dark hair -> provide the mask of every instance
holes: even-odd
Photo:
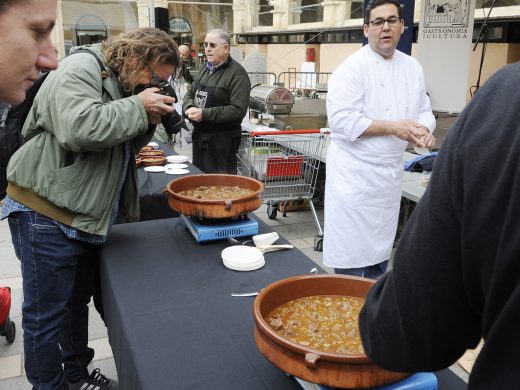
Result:
[[[368,4],[365,10],[364,19],[364,24],[368,25],[370,22],[370,17],[371,11],[377,7],[378,7],[385,4],[392,4],[396,6],[398,11],[398,15],[401,20],[402,18],[402,11],[401,4],[396,0],[371,0]]]
[[[22,2],[21,0],[0,0],[0,13],[2,13],[6,10],[12,5],[17,2],[17,1]],[[24,1],[26,0],[22,0]]]

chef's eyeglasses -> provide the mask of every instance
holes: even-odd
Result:
[[[375,29],[382,29],[386,21],[387,22],[389,27],[394,27],[398,25],[401,21],[401,19],[400,18],[396,16],[392,16],[387,19],[381,18],[377,18],[369,22]]]
[[[221,45],[225,45],[228,43],[226,42],[217,43],[209,42],[203,42],[203,47],[206,48],[211,47],[209,48],[213,49],[217,47],[217,45],[223,44]]]

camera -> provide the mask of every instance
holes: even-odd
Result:
[[[161,122],[165,130],[168,135],[174,135],[180,132],[182,128],[187,129],[185,122],[181,115],[175,110],[174,111],[165,115],[161,116]],[[161,89],[157,93],[168,96],[173,97],[178,102],[178,98],[173,88],[169,82],[165,80],[160,80],[152,79],[152,82],[146,85],[136,88],[135,93],[137,94],[148,88],[155,87]]]

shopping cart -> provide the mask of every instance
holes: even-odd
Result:
[[[10,311],[11,303],[11,291],[9,287],[0,287],[0,336],[5,336],[8,343],[14,343],[16,331],[14,322],[10,321],[9,315]]]
[[[268,204],[267,213],[269,219],[275,219],[280,209],[286,215],[284,204],[292,200],[307,200],[317,227],[318,231],[314,241],[314,249],[322,252],[323,244],[323,232],[312,201],[314,194],[320,163],[320,159],[328,131],[316,129],[317,130],[277,130],[255,131],[243,133],[242,140],[237,156],[239,175],[250,177],[262,181],[265,187],[262,197]]]

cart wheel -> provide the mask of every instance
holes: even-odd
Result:
[[[7,326],[8,328],[7,332],[6,337],[7,342],[11,344],[14,342],[16,333],[16,329],[14,321],[13,323],[11,320]]]
[[[320,252],[324,251],[323,250],[323,236],[318,234],[318,235],[315,236],[314,241],[314,250]]]
[[[267,210],[268,218],[271,219],[276,219],[277,215],[277,206],[275,205],[269,204]]]

